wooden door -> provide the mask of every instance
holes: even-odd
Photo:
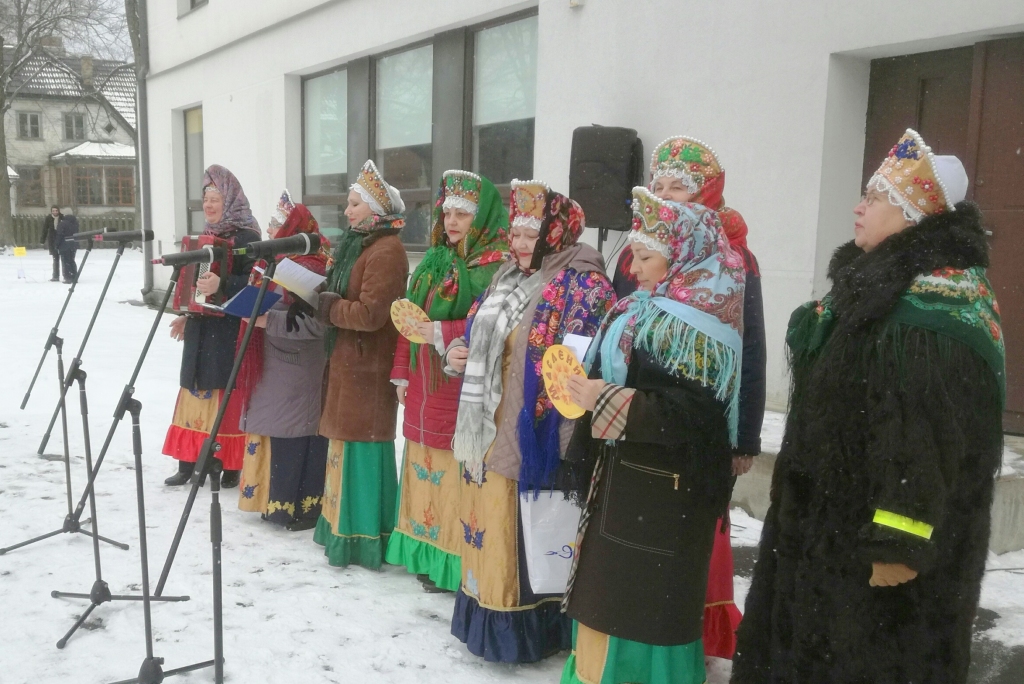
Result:
[[[974,86],[975,101],[972,111],[970,150],[968,168],[975,167],[970,192],[983,211],[986,228],[990,231],[991,259],[990,276],[1001,309],[1007,361],[1007,404],[1003,427],[1009,432],[1024,433],[1024,38],[1014,38],[978,44]]]

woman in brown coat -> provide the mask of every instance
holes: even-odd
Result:
[[[329,378],[319,433],[330,440],[321,516],[313,540],[324,546],[330,565],[343,566],[353,563],[377,570],[382,564],[387,541],[394,527],[397,475],[394,446],[398,401],[390,380],[398,334],[390,318],[390,304],[404,295],[409,271],[407,255],[398,235],[404,224],[404,204],[398,191],[387,184],[371,160],[367,161],[349,194],[345,213],[351,227],[340,237],[328,275],[326,292],[320,294],[318,318],[328,326],[325,337],[329,356]]]

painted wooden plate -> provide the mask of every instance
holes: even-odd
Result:
[[[400,299],[392,303],[390,311],[391,318],[399,333],[413,343],[424,344],[428,342],[417,331],[416,324],[424,322],[430,322],[428,315],[417,305],[406,299]]]
[[[574,419],[583,416],[586,411],[574,403],[570,397],[567,386],[568,379],[574,375],[586,377],[585,371],[570,348],[563,345],[552,345],[545,353],[542,359],[542,372],[548,396],[557,410],[567,418]]]

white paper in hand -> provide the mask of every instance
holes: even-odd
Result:
[[[327,278],[315,273],[286,258],[279,262],[275,271],[273,281],[286,289],[293,294],[300,297],[314,306],[317,299],[316,290]]]
[[[589,347],[593,340],[593,337],[583,336],[569,333],[565,335],[562,344],[570,348],[576,356],[581,365],[584,361]]]

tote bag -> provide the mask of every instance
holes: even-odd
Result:
[[[575,546],[581,510],[570,501],[566,501],[561,491],[542,491],[536,499],[532,493],[520,494],[520,506],[528,573],[531,588],[535,594],[561,594],[565,591],[575,552]]]

